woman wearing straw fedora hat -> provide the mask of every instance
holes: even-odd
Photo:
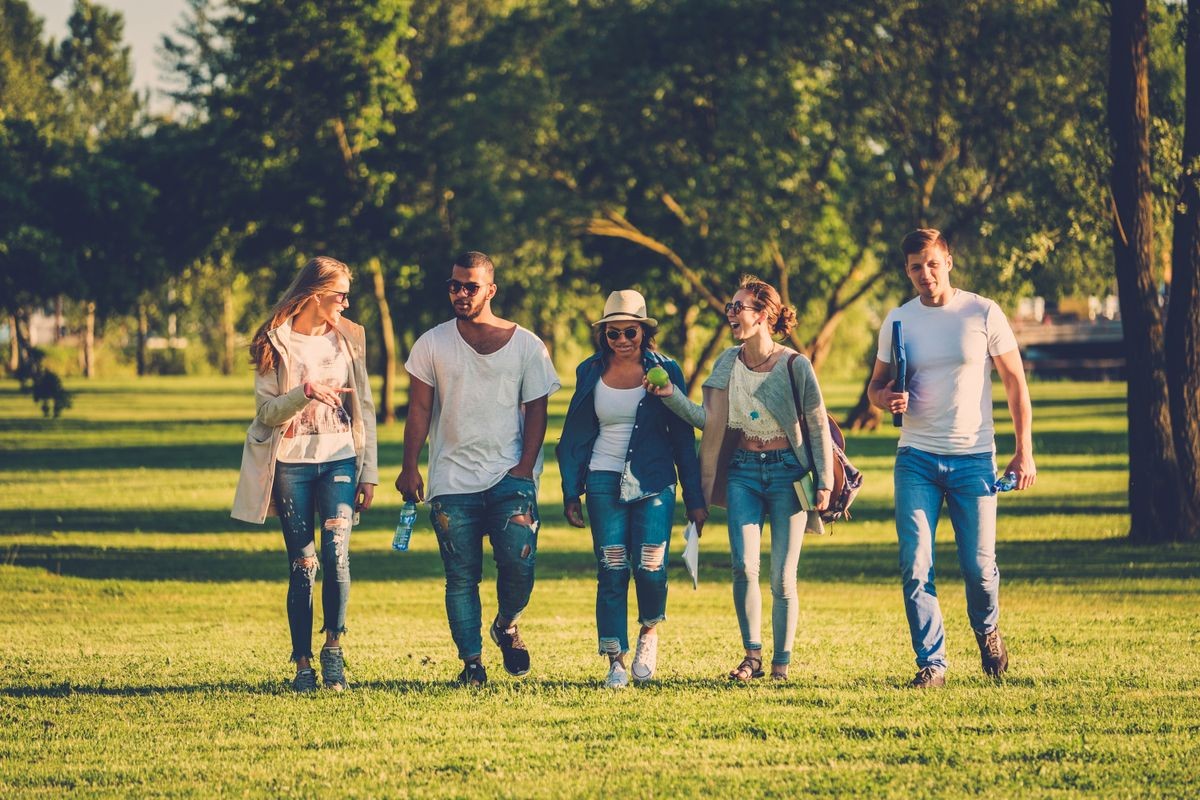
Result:
[[[700,527],[707,518],[692,424],[667,411],[660,399],[644,389],[647,373],[659,367],[665,371],[670,383],[684,388],[683,373],[675,361],[655,351],[656,320],[647,316],[645,300],[639,292],[630,289],[611,292],[599,320],[593,323],[596,352],[577,367],[575,395],[571,399],[556,453],[560,465],[566,519],[574,527],[585,528],[581,498],[585,494],[598,570],[596,613],[600,654],[610,660],[605,686],[616,689],[627,686],[631,677],[640,684],[653,679],[657,664],[657,626],[665,617],[667,593],[667,565],[677,483],[681,486],[688,518]],[[640,629],[632,665],[625,667],[628,650],[628,588],[631,572],[635,583]]]
[[[759,586],[760,552],[764,521],[771,519],[771,574],[773,646],[772,678],[786,681],[798,617],[797,571],[804,530],[821,531],[820,514],[803,512],[793,484],[810,470],[814,473],[815,509],[827,507],[832,483],[832,451],[825,406],[810,360],[773,339],[791,332],[796,320],[795,310],[783,305],[776,288],[748,275],[725,308],[725,318],[737,343],[719,356],[704,386],[703,406],[696,405],[670,385],[660,388],[647,384],[647,391],[658,396],[671,411],[704,431],[700,451],[703,488],[707,502],[728,508],[734,601],[746,655],[729,674],[729,678],[743,682],[762,677],[762,601]],[[799,397],[811,436],[811,463],[794,397]]]

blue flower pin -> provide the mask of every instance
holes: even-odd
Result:
[[[752,410],[749,415],[752,420],[758,420],[760,417],[760,413],[756,410]]]

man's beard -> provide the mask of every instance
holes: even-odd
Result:
[[[459,306],[455,305],[454,307],[454,312],[457,319],[465,321],[471,321],[477,318],[482,313],[483,307],[482,305],[476,307],[468,306],[466,310],[460,311]]]

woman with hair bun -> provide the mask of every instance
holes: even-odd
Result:
[[[769,517],[771,525],[770,575],[773,638],[772,679],[786,680],[798,617],[797,571],[804,531],[822,531],[819,514],[802,511],[793,483],[812,470],[818,511],[828,506],[833,478],[832,445],[823,398],[809,359],[774,339],[789,334],[797,322],[794,309],[783,306],[777,290],[757,277],[745,276],[724,312],[737,345],[721,353],[703,387],[703,406],[693,403],[669,383],[660,389],[646,382],[647,391],[661,397],[667,408],[703,431],[700,453],[702,487],[707,503],[727,507],[735,605],[745,656],[728,676],[743,683],[764,676],[762,653],[762,602],[759,579],[763,525]],[[801,425],[792,390],[794,381],[807,424]],[[805,430],[811,433],[812,464],[804,438]]]

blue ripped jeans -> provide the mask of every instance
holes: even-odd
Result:
[[[497,571],[497,595],[499,616],[515,622],[528,604],[533,586],[539,520],[534,480],[506,475],[495,486],[477,493],[440,495],[431,499],[431,522],[437,537],[446,575],[445,602],[451,634],[462,660],[478,658],[482,653],[480,585],[482,578],[483,549],[482,541],[485,534],[490,538]]]
[[[628,652],[628,586],[632,567],[641,626],[653,627],[665,618],[669,542],[676,498],[674,485],[656,494],[631,503],[619,503],[621,474],[614,471],[591,471],[586,478],[586,501],[598,571],[596,614],[600,655],[616,656]],[[636,557],[636,567],[631,564],[631,553]]]
[[[289,463],[277,462],[272,494],[281,522],[290,568],[287,608],[292,646],[292,659],[312,658],[313,584],[317,570],[314,524],[314,515],[321,520],[320,564],[324,571],[321,590],[324,621],[323,630],[339,635],[345,631],[346,609],[350,590],[349,547],[357,485],[355,481],[356,459],[352,457],[327,463]]]
[[[943,620],[935,586],[934,557],[935,536],[943,503],[947,505],[955,536],[958,559],[965,580],[967,613],[973,631],[986,635],[998,626],[1000,577],[996,561],[996,495],[993,486],[996,477],[993,453],[958,455],[937,455],[907,446],[898,448],[894,471],[896,524],[905,609],[918,668],[932,667],[944,670],[947,666]]]

